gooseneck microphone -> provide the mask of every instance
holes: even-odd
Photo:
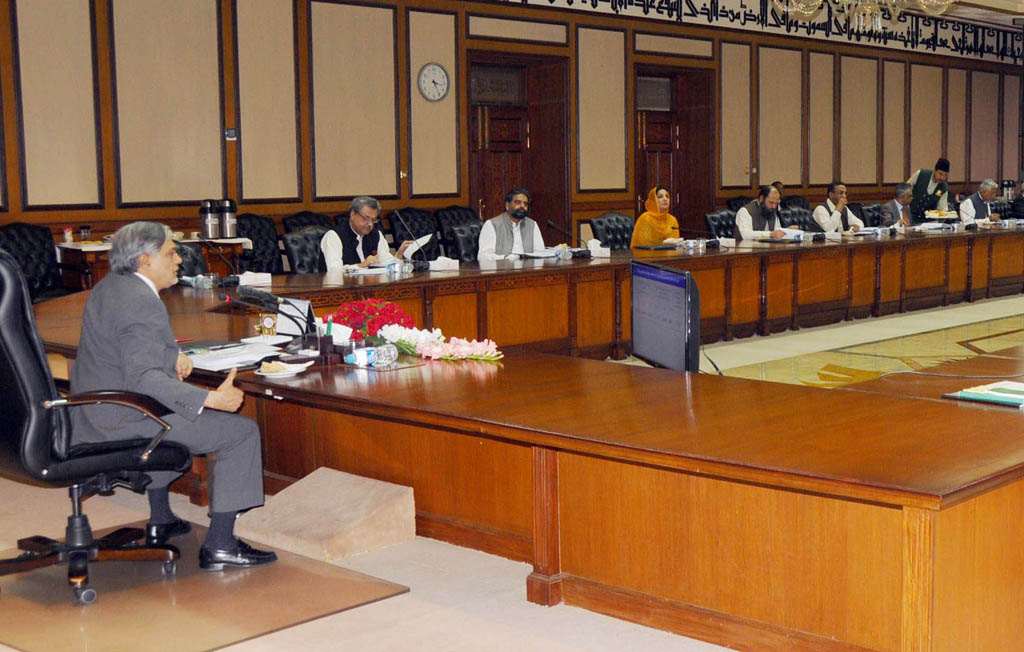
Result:
[[[410,262],[412,262],[414,271],[429,271],[429,264],[422,246],[418,246],[416,251],[414,251],[410,258]],[[415,240],[413,232],[398,210],[394,208],[391,212],[395,214],[401,224],[411,238]],[[414,259],[417,252],[423,253],[423,261],[415,261]]]
[[[568,242],[572,241],[572,233],[560,225],[553,222],[552,220],[548,219],[546,222],[547,226],[561,233],[566,236]]]
[[[238,272],[234,265],[222,253],[219,246],[214,242],[207,238],[200,232],[198,235],[200,243],[206,246],[207,249],[213,251],[227,267],[231,275],[237,276]]]
[[[287,303],[286,299],[277,296],[265,291],[259,290],[250,286],[241,286],[238,290],[238,294],[243,297],[266,304],[275,306]]]
[[[283,316],[292,321],[299,329],[300,333],[306,333],[308,325],[299,320],[294,316],[280,310],[276,305],[263,303],[256,303],[244,300],[237,297],[232,297],[222,292],[219,296],[220,300],[227,304],[236,303]],[[269,296],[274,296],[263,292]]]

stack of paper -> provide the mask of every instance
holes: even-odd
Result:
[[[972,387],[950,394],[943,397],[1015,406],[1019,407],[1024,405],[1024,383],[1013,381],[1000,381],[994,383]]]
[[[279,355],[281,351],[280,347],[256,343],[248,344],[238,343],[217,348],[205,349],[199,349],[188,354],[195,368],[213,371],[224,371],[229,369],[253,364],[268,356]]]

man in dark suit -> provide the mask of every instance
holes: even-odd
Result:
[[[208,534],[200,550],[200,568],[219,571],[225,567],[251,567],[275,561],[274,552],[258,550],[235,538],[233,530],[237,513],[263,504],[261,445],[257,423],[234,413],[242,404],[243,393],[233,386],[234,368],[215,391],[182,382],[192,371],[191,361],[181,353],[173,335],[166,308],[158,292],[175,284],[180,260],[167,226],[150,222],[135,222],[119,229],[113,236],[109,272],[92,290],[85,308],[77,357],[71,373],[71,391],[77,393],[102,389],[129,390],[152,396],[174,412],[164,418],[172,427],[166,438],[184,444],[195,454],[215,453],[211,474],[211,520]],[[155,435],[161,427],[134,410],[116,405],[75,407],[72,412],[75,444]],[[174,516],[168,501],[168,485],[179,476],[172,472],[153,472],[147,491],[151,514],[146,530],[147,540],[157,544],[190,531],[189,523]]]
[[[905,227],[911,225],[911,218],[909,208],[912,198],[912,185],[905,183],[901,183],[896,186],[893,199],[884,205],[881,209],[882,226],[888,227],[902,224]]]

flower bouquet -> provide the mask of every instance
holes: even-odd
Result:
[[[371,344],[383,343],[384,338],[380,336],[380,330],[389,325],[396,325],[414,330],[414,322],[411,316],[395,304],[389,301],[371,298],[342,304],[331,316],[334,323],[345,325],[352,329],[351,340],[365,340]]]
[[[445,338],[440,329],[436,328],[431,331],[423,329],[410,328],[397,324],[390,324],[382,327],[377,334],[388,342],[394,344],[401,353],[409,355],[418,355],[417,346],[422,343],[440,344],[444,342]]]
[[[417,353],[425,358],[449,360],[476,360],[494,362],[499,360],[504,356],[497,348],[496,343],[486,338],[483,342],[453,337],[447,342],[420,342],[417,346]]]

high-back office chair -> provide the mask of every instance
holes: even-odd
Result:
[[[789,208],[796,207],[811,210],[809,203],[806,198],[797,195],[783,197],[779,205],[783,208]]]
[[[752,200],[752,198],[741,196],[728,199],[725,206],[734,213]]]
[[[478,258],[479,235],[483,224],[477,220],[476,222],[458,225],[452,228],[452,233],[453,243],[451,252],[446,249],[447,257],[454,258],[465,263],[476,262]]]
[[[96,494],[110,495],[116,487],[126,487],[141,493],[149,482],[147,471],[185,471],[190,464],[190,454],[183,445],[162,440],[170,426],[161,419],[171,411],[150,397],[123,391],[100,391],[63,398],[57,393],[37,330],[25,280],[14,257],[0,250],[0,396],[4,397],[3,425],[0,429],[0,471],[6,477],[33,485],[68,486],[72,508],[63,542],[40,536],[19,539],[17,547],[25,553],[16,558],[0,560],[0,576],[61,564],[68,565],[68,578],[77,601],[86,605],[96,599],[96,591],[88,586],[88,563],[110,561],[161,561],[165,573],[175,573],[179,550],[171,545],[146,545],[137,542],[146,535],[141,528],[123,528],[94,540],[88,518],[82,511],[82,500]],[[135,408],[164,426],[165,430],[152,439],[138,438],[96,444],[72,445],[71,423],[66,406],[110,402]]]
[[[440,236],[440,243],[443,247],[446,256],[457,259],[454,228],[461,225],[474,224],[482,224],[476,212],[466,206],[452,205],[438,210],[434,214]]]
[[[795,206],[790,208],[779,210],[781,227],[796,227],[806,232],[819,233],[823,231],[819,224],[814,220],[812,211]]]
[[[706,214],[706,223],[709,232],[713,238],[734,238],[736,230],[735,221],[735,211],[726,209],[718,212]]]
[[[591,227],[594,237],[600,241],[602,246],[614,250],[626,250],[630,248],[631,240],[634,227],[634,222],[632,218],[615,212],[607,212],[590,220]]]
[[[403,241],[416,239],[431,233],[435,236],[422,247],[422,253],[416,252],[415,256],[417,260],[434,260],[441,254],[437,234],[437,226],[434,219],[434,214],[425,210],[408,207],[390,211],[388,219],[393,239],[392,245],[396,250]],[[396,211],[400,215],[401,219],[395,216]]]
[[[57,260],[54,239],[49,227],[18,222],[0,226],[0,249],[6,250],[16,259],[25,278],[33,301],[37,302],[68,294],[73,291],[64,288],[60,269],[72,269],[84,274],[85,270],[69,264],[59,264]]]
[[[310,226],[321,226],[327,228],[334,226],[334,220],[327,215],[310,211],[302,211],[281,220],[286,233],[300,230]]]
[[[300,230],[286,233],[282,237],[287,258],[289,262],[290,273],[326,273],[326,266],[320,246],[320,242],[324,235],[330,229],[320,226],[311,226]]]
[[[862,211],[861,218],[866,227],[876,227],[881,225],[882,218],[881,215],[881,207],[878,203],[863,206]]]
[[[252,249],[244,253],[240,261],[241,271],[264,272],[274,274],[283,274],[282,254],[279,245],[279,240],[276,228],[273,220],[267,217],[251,213],[245,213],[237,216],[237,230],[238,236],[250,239],[252,243]]]
[[[179,256],[182,260],[178,270],[178,277],[204,275],[208,273],[208,269],[206,261],[201,252],[201,245],[197,244],[186,244],[175,241],[175,248]]]

